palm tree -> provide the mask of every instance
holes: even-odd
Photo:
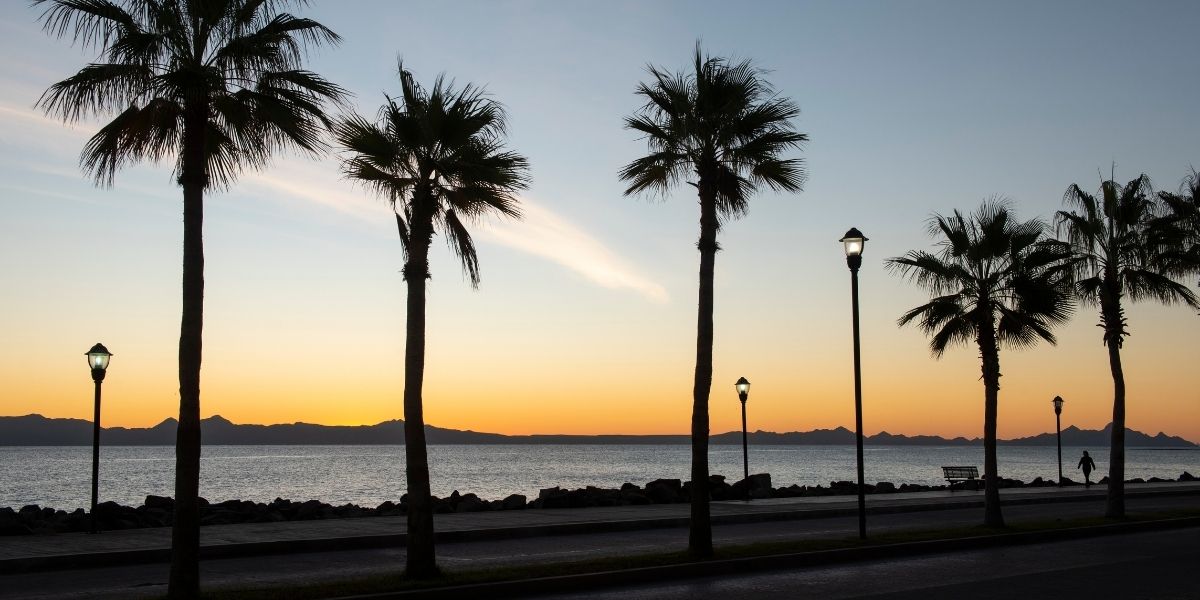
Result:
[[[1194,170],[1182,180],[1179,193],[1172,193],[1161,190],[1158,194],[1159,200],[1164,204],[1167,212],[1163,217],[1156,219],[1152,226],[1152,239],[1163,247],[1164,268],[1173,275],[1186,276],[1194,274],[1200,269],[1200,174]]]
[[[931,337],[930,349],[939,359],[950,345],[975,343],[980,351],[984,388],[985,526],[1004,527],[999,498],[999,482],[996,450],[998,399],[1001,374],[999,356],[1000,347],[1026,348],[1042,340],[1055,344],[1052,328],[1068,320],[1072,312],[1069,270],[1064,266],[1067,255],[1064,245],[1042,239],[1046,224],[1036,219],[1019,223],[1006,203],[990,199],[968,218],[957,210],[951,217],[936,215],[930,221],[929,234],[938,238],[939,252],[915,251],[887,260],[887,267],[935,295],[930,301],[903,314],[898,321],[901,326],[914,322]]]
[[[429,277],[429,251],[433,235],[440,230],[475,288],[480,280],[477,250],[464,223],[491,214],[520,217],[516,192],[528,186],[528,162],[523,156],[504,149],[505,115],[502,105],[486,97],[480,89],[469,85],[457,90],[440,75],[428,91],[417,84],[411,73],[400,66],[401,98],[387,96],[375,122],[354,114],[335,124],[334,136],[348,155],[343,164],[343,174],[388,199],[393,211],[405,260],[403,277],[407,285],[407,316],[403,402],[408,500],[408,545],[405,570],[410,577],[425,578],[438,574],[434,551],[433,515],[425,437],[422,394],[426,333],[426,281]]]
[[[1125,380],[1121,360],[1123,341],[1129,334],[1123,301],[1126,296],[1131,301],[1151,299],[1167,304],[1182,302],[1194,307],[1200,305],[1191,291],[1171,278],[1170,248],[1155,241],[1155,227],[1161,208],[1151,192],[1149,179],[1143,174],[1122,186],[1112,179],[1102,181],[1098,198],[1073,183],[1064,194],[1063,202],[1076,211],[1057,211],[1055,220],[1058,236],[1064,236],[1076,258],[1075,265],[1076,293],[1084,303],[1100,308],[1100,325],[1104,331],[1102,339],[1108,350],[1110,368],[1114,384],[1113,418],[1111,425],[1110,459],[1106,517],[1123,518],[1125,514],[1124,495]]]
[[[775,190],[800,191],[806,174],[799,159],[781,159],[780,154],[807,141],[807,135],[794,131],[791,121],[800,111],[790,99],[777,97],[761,71],[748,61],[736,62],[702,55],[700,44],[696,44],[693,73],[672,73],[650,66],[651,83],[640,83],[636,93],[647,100],[643,108],[626,119],[626,128],[642,133],[650,153],[624,166],[619,177],[629,183],[624,195],[648,192],[665,194],[683,180],[697,188],[700,207],[700,262],[695,377],[693,387],[691,493],[689,552],[697,558],[712,555],[709,491],[708,446],[709,425],[708,404],[712,375],[713,313],[713,281],[718,232],[723,222],[747,213],[749,197],[763,184]]]
[[[199,563],[200,381],[203,310],[203,201],[207,190],[229,187],[244,169],[262,169],[277,150],[291,147],[315,154],[323,149],[322,132],[330,124],[324,113],[325,102],[341,103],[344,90],[300,66],[308,46],[340,41],[336,34],[319,23],[280,11],[282,3],[245,0],[169,0],[34,0],[47,5],[40,18],[47,32],[100,50],[100,59],[46,90],[37,104],[70,123],[93,115],[118,114],[85,144],[80,163],[99,185],[111,185],[117,169],[140,160],[175,159],[174,173],[184,193],[183,294],[178,362],[180,405],[176,455],[176,500],[168,594],[173,598],[192,598],[199,594]]]

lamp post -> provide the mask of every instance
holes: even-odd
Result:
[[[735,384],[741,405],[743,454],[744,472],[744,478],[747,482],[747,494],[749,489],[749,482],[747,430],[746,405],[750,383],[745,377],[740,377]]]
[[[858,271],[862,263],[862,253],[867,239],[857,228],[850,228],[840,241],[843,243],[848,265],[851,272],[853,350],[855,401],[856,429],[856,446],[857,460],[859,533],[860,539],[866,539],[865,494],[862,423],[861,378],[858,292]]]
[[[1057,449],[1058,459],[1058,485],[1060,488],[1063,484],[1061,430],[1061,414],[1064,401],[1061,396],[1056,396],[1052,401],[1056,418]]]
[[[96,509],[98,497],[99,447],[100,425],[101,395],[101,385],[104,378],[109,361],[112,355],[103,344],[97,343],[86,353],[94,385],[94,406],[93,439],[91,495],[90,526],[91,533],[99,533],[96,515]]]

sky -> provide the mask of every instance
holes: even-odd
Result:
[[[307,66],[353,92],[352,109],[370,117],[398,89],[397,58],[426,85],[438,75],[482,86],[508,110],[509,147],[530,159],[532,184],[521,196],[524,219],[475,223],[483,283],[474,291],[446,246],[435,241],[428,300],[425,418],[433,426],[505,433],[686,433],[690,428],[696,325],[698,209],[693,187],[683,186],[664,197],[625,197],[616,172],[647,149],[622,120],[641,106],[634,92],[650,63],[676,71],[687,67],[697,39],[713,55],[752,59],[803,112],[794,125],[812,139],[800,153],[810,174],[802,193],[756,193],[748,215],[723,227],[716,267],[714,368],[710,410],[714,434],[740,428],[736,378],[750,379],[749,429],[792,432],[854,424],[849,275],[838,239],[853,225],[869,237],[860,274],[864,432],[981,437],[983,394],[977,350],[961,345],[934,360],[922,333],[895,320],[929,296],[884,268],[885,259],[932,246],[925,227],[931,214],[974,209],[987,197],[1007,197],[1022,218],[1051,218],[1071,183],[1095,191],[1103,174],[1125,182],[1144,172],[1158,189],[1173,191],[1199,159],[1197,2],[558,2],[331,2],[318,0],[299,12],[340,33],[343,43],[314,51]],[[139,164],[120,171],[112,188],[97,187],[78,167],[79,152],[99,121],[64,125],[34,107],[41,92],[96,57],[40,30],[37,8],[5,1],[0,15],[0,414],[92,418],[92,385],[83,353],[99,340],[115,353],[104,385],[103,425],[147,427],[176,414],[183,197],[166,164]],[[405,305],[400,245],[387,204],[341,176],[337,152],[315,158],[280,153],[266,171],[245,173],[231,190],[208,194],[205,213],[206,292],[201,414],[247,423],[371,424],[401,417]],[[1064,397],[1063,427],[1102,428],[1112,419],[1112,384],[1095,308],[1083,306],[1058,333],[1058,345],[1001,351],[1000,438],[1054,431],[1053,396]],[[1200,440],[1200,370],[1196,369],[1200,317],[1187,308],[1139,304],[1127,308],[1131,335],[1124,347],[1129,427]]]

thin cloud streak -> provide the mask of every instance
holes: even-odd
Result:
[[[481,240],[515,249],[555,263],[581,275],[590,282],[605,288],[631,290],[656,303],[669,302],[667,290],[633,267],[597,239],[561,216],[526,198],[521,198],[523,218],[519,220],[484,221],[478,235]],[[243,179],[248,184],[280,192],[291,198],[299,198],[373,224],[384,222],[385,204],[369,193],[346,181],[333,182],[333,171],[315,167],[311,163],[301,164],[293,159],[281,161],[276,167],[264,172],[249,174]]]
[[[665,304],[669,299],[666,289],[633,268],[599,241],[564,218],[524,197],[521,201],[522,219],[487,223],[482,232],[482,238],[549,260],[574,271],[602,287],[613,289],[630,289],[656,303]]]
[[[566,267],[601,287],[633,291],[656,303],[666,303],[669,299],[666,289],[638,271],[597,239],[563,217],[528,199],[521,199],[523,218],[519,220],[487,221],[480,233],[481,239],[515,249]],[[338,181],[335,171],[323,165],[292,158],[278,161],[267,171],[242,173],[241,183],[282,193],[287,198],[296,198],[343,213],[368,223],[380,223],[381,203],[368,193],[345,181]],[[88,132],[77,126],[67,125],[34,111],[0,104],[0,124],[10,127],[22,125],[33,130],[35,140],[56,152],[61,152],[64,138],[80,139],[89,136]],[[69,175],[43,168],[38,170],[61,176]]]

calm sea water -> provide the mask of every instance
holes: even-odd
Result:
[[[444,497],[454,490],[492,500],[516,493],[535,498],[540,488],[618,487],[626,481],[641,485],[658,478],[689,479],[690,449],[687,445],[433,445],[429,449],[433,494]],[[404,446],[205,446],[202,459],[201,494],[212,502],[234,499],[268,502],[277,497],[374,506],[386,500],[397,500],[404,491]],[[38,505],[67,509],[89,505],[91,447],[0,447],[0,506]],[[138,506],[147,494],[173,496],[174,448],[168,447],[104,447],[101,454],[100,499]],[[770,472],[774,485],[815,485],[856,478],[854,446],[761,446],[750,448],[751,473]],[[865,470],[867,482],[941,484],[941,465],[982,465],[982,447],[921,447],[869,446],[865,448]],[[1200,476],[1200,449],[1131,449],[1127,449],[1127,477],[1177,478],[1184,470]],[[1027,481],[1057,477],[1055,447],[1002,447],[998,450],[1001,476]],[[741,478],[742,464],[741,446],[712,446],[711,473],[726,475],[730,482]],[[1063,448],[1064,475],[1080,481],[1082,477],[1075,467],[1083,448]],[[1099,469],[1094,481],[1107,473],[1107,448],[1088,448]]]

